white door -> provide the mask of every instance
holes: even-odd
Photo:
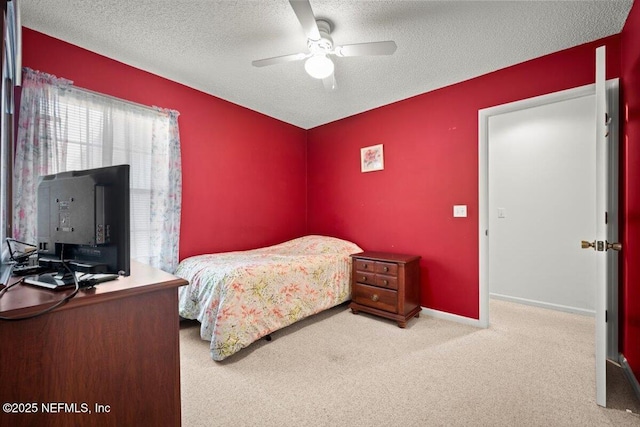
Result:
[[[616,147],[611,136],[609,104],[607,97],[606,80],[606,51],[604,45],[596,50],[596,205],[596,227],[595,240],[582,242],[582,247],[586,249],[592,249],[596,251],[596,278],[597,282],[596,297],[596,330],[595,337],[596,347],[595,351],[596,367],[596,403],[601,406],[606,407],[606,365],[607,355],[614,356],[609,341],[618,341],[608,336],[607,309],[615,308],[613,315],[617,315],[617,307],[608,300],[610,292],[609,288],[616,284],[615,265],[612,253],[621,249],[620,244],[612,242],[612,227],[613,211],[615,198],[609,192],[611,187],[609,167],[612,163],[612,152]]]

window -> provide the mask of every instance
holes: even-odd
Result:
[[[146,107],[74,87],[69,82],[29,70],[27,75],[35,80],[33,93],[26,93],[32,79],[25,76],[19,123],[15,181],[22,188],[16,191],[16,202],[14,234],[29,242],[35,241],[35,224],[31,217],[35,214],[27,205],[37,188],[34,170],[39,175],[122,164],[131,165],[131,255],[134,259],[171,272],[177,267],[180,211],[181,175],[177,112]],[[22,176],[26,169],[28,177]]]

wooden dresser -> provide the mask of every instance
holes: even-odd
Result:
[[[410,318],[419,316],[421,310],[420,299],[420,271],[419,264],[420,256],[378,252],[364,252],[351,255],[352,261],[352,301],[349,306],[355,315],[360,311],[366,312],[396,321],[399,327],[404,328]]]
[[[25,320],[0,322],[0,402],[4,405],[0,415],[0,426],[121,426],[148,425],[177,426],[181,425],[179,326],[177,288],[188,283],[184,280],[132,260],[130,276],[99,284],[95,288],[82,290],[66,304],[46,314]],[[0,317],[21,317],[40,312],[71,291],[52,291],[20,284],[9,290],[0,298]]]

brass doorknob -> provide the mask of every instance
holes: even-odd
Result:
[[[581,248],[586,249],[590,248],[594,248],[595,250],[595,241],[592,242],[584,241],[585,240],[581,241]]]
[[[621,243],[610,243],[608,241],[606,246],[607,250],[611,249],[616,251],[620,251],[622,248],[622,247]]]

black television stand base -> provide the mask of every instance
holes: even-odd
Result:
[[[59,273],[48,273],[31,276],[24,277],[24,283],[29,285],[41,287],[53,290],[62,290],[71,288],[75,286],[75,282],[72,275],[69,273],[62,275]],[[115,274],[87,274],[77,273],[77,280],[80,288],[85,288],[92,287],[100,283],[117,279],[119,276]]]

